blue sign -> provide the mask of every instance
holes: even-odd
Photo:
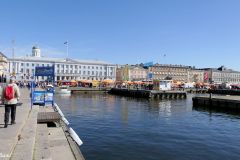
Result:
[[[33,94],[32,98],[32,102],[33,104],[44,105],[49,103],[53,105],[54,101],[54,94],[53,92],[41,91],[34,91]]]
[[[35,67],[35,76],[50,76],[54,77],[54,66],[45,66],[41,67]]]
[[[35,104],[44,104],[45,102],[45,91],[34,91],[32,97],[32,103]]]
[[[144,68],[152,67],[153,66],[153,62],[149,62],[144,64]]]

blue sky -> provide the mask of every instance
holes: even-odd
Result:
[[[31,54],[31,47],[36,44],[41,48],[43,56],[58,57],[66,57],[66,49],[63,43],[67,40],[69,41],[69,57],[80,59],[95,59],[102,60],[118,64],[132,64],[151,61],[166,64],[175,64],[192,65],[198,67],[216,67],[223,65],[240,71],[239,55],[240,51],[240,0],[130,0],[25,0],[2,0],[0,3],[0,17],[1,21],[0,30],[0,51],[11,57],[11,41],[15,39],[16,56]]]

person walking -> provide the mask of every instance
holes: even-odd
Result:
[[[20,92],[18,87],[15,83],[15,81],[14,79],[10,79],[9,84],[5,85],[7,86],[3,88],[2,93],[2,101],[4,105],[5,103],[5,109],[4,124],[5,122],[4,128],[8,128],[9,116],[11,110],[11,123],[12,125],[16,123],[15,121],[16,115],[16,109],[17,103],[19,99],[20,95]]]

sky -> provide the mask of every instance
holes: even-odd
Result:
[[[0,51],[12,58],[12,48],[15,47],[15,56],[23,56],[31,53],[31,49],[34,44],[41,48],[42,55],[46,57],[67,57],[66,46],[64,42],[68,41],[69,51],[69,58],[78,59],[84,59],[101,60],[117,64],[132,64],[150,62],[165,64],[178,64],[194,66],[199,68],[206,67],[218,67],[222,65],[240,71],[240,65],[239,61],[240,55],[240,0],[20,0],[0,0]],[[14,39],[14,46],[12,42]]]

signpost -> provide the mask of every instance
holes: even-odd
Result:
[[[34,83],[36,82],[32,81],[31,86],[31,109],[33,105],[33,104],[38,105],[40,105],[45,106],[45,105],[50,103],[53,107],[54,101],[54,92],[52,91],[47,91],[45,90],[41,91],[37,91],[36,92]],[[51,78],[53,84],[54,84],[55,70],[54,66],[44,66],[42,67],[35,67],[35,71],[34,80],[36,76],[46,76]]]

